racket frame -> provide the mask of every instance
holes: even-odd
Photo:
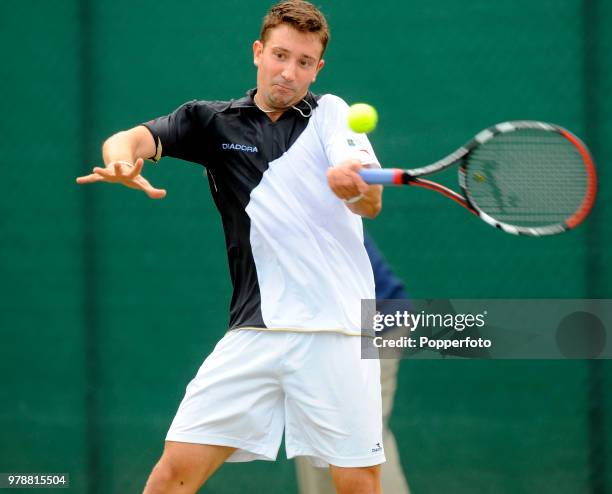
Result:
[[[572,133],[561,127],[552,124],[536,121],[525,121],[504,122],[483,130],[466,144],[444,158],[426,166],[413,169],[389,169],[391,172],[383,183],[390,185],[406,185],[417,186],[438,192],[456,202],[492,226],[508,233],[518,235],[541,236],[557,234],[576,227],[587,217],[594,204],[597,188],[597,180],[594,162],[588,150],[582,141]],[[535,227],[516,226],[497,220],[480,209],[472,199],[467,184],[467,158],[472,151],[501,133],[513,132],[522,129],[534,129],[558,133],[566,139],[577,149],[583,160],[587,176],[587,187],[585,195],[581,204],[574,214],[561,223]],[[437,183],[420,178],[446,169],[459,163],[458,178],[461,194]]]

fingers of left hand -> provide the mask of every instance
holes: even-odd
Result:
[[[135,164],[133,168],[131,169],[127,175],[127,177],[132,178],[134,178],[140,174],[142,170],[143,165],[143,161],[142,159],[138,159]]]
[[[106,168],[96,167],[94,167],[93,170],[94,173],[99,175],[105,178],[110,179],[114,178],[114,175],[110,173],[110,170]]]
[[[98,182],[104,180],[104,177],[101,176],[95,173],[84,176],[78,177],[75,181],[79,184],[85,184]]]

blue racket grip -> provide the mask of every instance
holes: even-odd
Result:
[[[362,168],[358,173],[366,183],[370,184],[393,185],[402,185],[402,176],[403,170],[399,169],[374,169]]]

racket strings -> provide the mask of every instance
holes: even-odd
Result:
[[[471,202],[479,209],[499,221],[519,226],[531,227],[561,223],[571,216],[582,205],[587,187],[587,172],[579,152],[574,145],[558,133],[531,129],[522,129],[498,135],[472,151],[467,159],[466,186]]]

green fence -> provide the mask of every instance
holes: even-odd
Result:
[[[169,191],[165,201],[153,201],[134,191],[100,185],[78,188],[73,179],[100,161],[100,145],[109,134],[169,112],[186,100],[239,98],[256,81],[251,49],[268,1],[105,2],[100,0],[22,1],[0,1],[2,116],[0,120],[0,158],[2,173],[0,267],[2,275],[0,369],[0,471],[70,472],[73,492],[92,494],[139,491],[161,450],[165,433],[187,383],[226,328],[230,289],[221,224],[200,167],[169,159],[146,169],[151,182]],[[501,234],[432,193],[418,190],[387,190],[382,215],[366,225],[412,295],[419,298],[612,298],[611,223],[612,101],[612,3],[604,0],[457,0],[397,2],[335,1],[317,2],[327,15],[333,32],[324,68],[313,90],[339,94],[349,102],[368,101],[379,108],[380,126],[370,137],[384,166],[410,167],[426,164],[453,150],[482,128],[503,120],[534,119],[555,122],[580,134],[594,151],[601,187],[594,213],[578,231],[552,238],[520,238]],[[608,361],[497,361],[435,360],[403,362],[393,421],[412,492],[602,493],[611,491],[612,451],[612,367]],[[227,465],[207,484],[207,493],[294,492],[296,483],[291,462]]]

